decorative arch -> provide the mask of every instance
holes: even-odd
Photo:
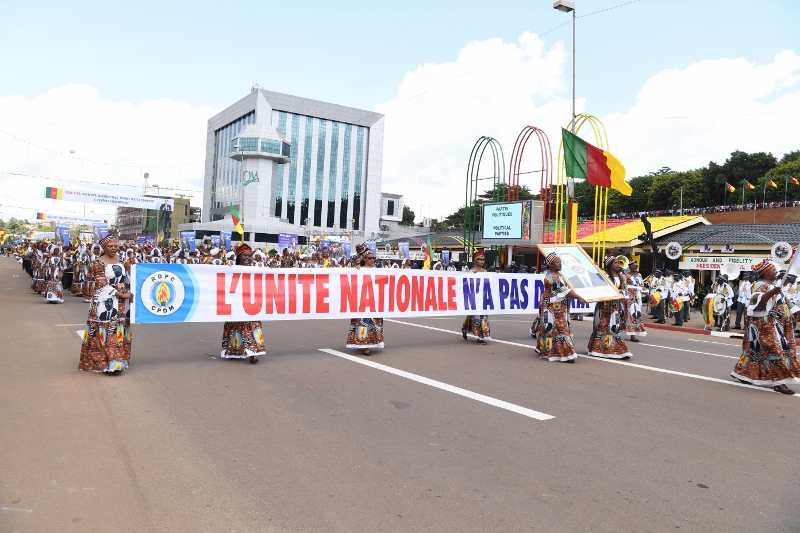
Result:
[[[476,234],[479,225],[478,198],[480,181],[492,180],[491,188],[493,192],[492,202],[505,200],[498,194],[497,185],[506,183],[504,154],[498,141],[490,137],[481,136],[472,148],[468,164],[465,191],[464,232],[463,237],[465,249],[470,254],[475,250]],[[492,160],[492,176],[480,178],[479,173],[482,161],[487,149],[491,152]]]

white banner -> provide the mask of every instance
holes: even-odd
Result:
[[[740,271],[748,271],[752,270],[752,266],[764,259],[764,256],[751,257],[741,256],[684,256],[682,261],[679,262],[679,269],[684,270],[719,270],[726,265],[734,265],[738,267]]]
[[[97,224],[106,222],[106,220],[99,219],[85,218],[80,216],[66,215],[58,215],[46,214],[45,220],[54,222],[59,223],[82,224],[87,225]]]
[[[31,236],[29,238],[36,240],[43,240],[47,239],[51,240],[55,240],[55,231],[50,232],[46,231],[33,231]]]
[[[132,196],[110,193],[69,189],[53,188],[47,187],[45,195],[46,198],[104,205],[109,205],[121,207],[131,207],[157,210],[172,211],[174,207],[174,200],[168,199]]]
[[[348,319],[355,317],[410,317],[490,314],[522,314],[532,319],[538,312],[537,304],[544,287],[542,275],[485,273],[481,274],[397,269],[271,269],[236,266],[149,264],[135,264],[132,272],[134,301],[131,311],[132,323],[210,322],[270,320]],[[592,312],[594,304],[583,305],[572,300],[571,311],[581,313]]]

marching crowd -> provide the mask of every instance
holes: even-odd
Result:
[[[331,255],[329,248],[292,254],[285,248],[280,256],[270,258],[261,250],[242,243],[230,252],[212,247],[203,247],[192,253],[177,247],[120,245],[111,233],[92,246],[84,244],[70,250],[54,244],[27,242],[12,251],[32,278],[31,288],[49,303],[64,303],[64,289],[90,303],[79,363],[79,370],[120,374],[129,366],[132,336],[129,307],[131,298],[130,266],[137,263],[222,264],[270,268],[375,268],[378,263],[374,250],[359,244],[351,256]],[[725,274],[718,275],[702,306],[704,320],[718,329],[728,329],[731,309],[736,309],[734,329],[745,328],[741,357],[730,375],[745,383],[773,387],[776,392],[795,394],[786,384],[800,384],[800,367],[795,355],[795,323],[800,304],[797,277],[785,275],[767,258],[745,274],[736,291]],[[625,359],[633,357],[624,338],[636,343],[645,334],[643,304],[648,298],[654,322],[663,324],[670,313],[678,326],[689,320],[689,309],[696,299],[694,279],[689,271],[678,272],[655,270],[643,279],[636,262],[620,256],[608,256],[604,262],[605,274],[623,298],[595,303],[592,332],[585,352],[588,356]],[[538,303],[539,313],[529,330],[540,358],[573,364],[577,357],[570,321],[570,299],[587,303],[574,288],[580,282],[562,274],[562,258],[552,253],[545,258],[544,290]],[[266,352],[261,321],[224,323],[220,357],[246,360],[256,364]],[[371,356],[371,349],[384,348],[383,318],[371,317],[351,318],[345,346]],[[465,341],[470,333],[479,345],[491,339],[489,317],[485,315],[466,316],[461,329]],[[475,252],[471,273],[486,273],[484,253]],[[412,268],[409,260],[384,265],[391,268]],[[445,269],[439,262],[432,269]]]

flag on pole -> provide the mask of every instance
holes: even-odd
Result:
[[[631,195],[632,189],[625,179],[625,168],[618,159],[608,152],[586,142],[562,127],[562,137],[564,152],[566,173],[568,177],[587,180],[590,184],[603,187],[612,188],[627,196]]]
[[[772,187],[777,188],[777,184],[772,180],[768,178],[767,185],[771,186]]]
[[[244,230],[240,220],[239,214],[231,203],[230,209],[233,223],[237,232],[243,236]]]
[[[800,180],[799,182],[794,176],[789,176],[788,179],[793,184],[800,184]]]
[[[748,189],[755,189],[755,188],[749,181],[745,180],[744,181],[745,187]]]
[[[730,192],[734,192],[736,189],[735,187],[730,184],[726,182],[726,187],[729,193]]]
[[[58,188],[46,187],[45,198],[56,199],[61,200],[63,195],[63,188]]]
[[[423,270],[431,270],[431,250],[432,244],[431,246],[430,236],[427,237],[427,242],[424,261],[423,266]]]

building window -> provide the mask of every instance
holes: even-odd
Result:
[[[392,216],[394,215],[394,211],[395,205],[393,200],[388,200],[387,205],[387,216]]]
[[[239,138],[238,141],[241,147],[241,151],[258,151],[258,138]]]
[[[261,139],[261,152],[276,154],[281,154],[281,141],[277,140],[269,139]]]

